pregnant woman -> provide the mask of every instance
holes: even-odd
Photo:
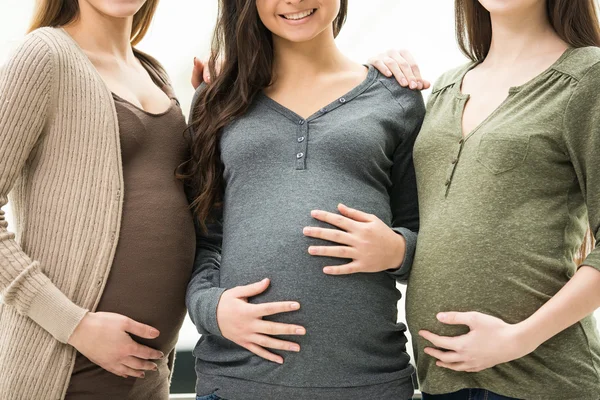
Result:
[[[210,86],[200,88],[192,113],[194,137],[191,159],[184,168],[195,194],[195,208],[201,226],[207,228],[200,238],[197,258],[187,298],[190,315],[203,336],[195,349],[198,398],[238,400],[271,399],[411,399],[413,392],[412,369],[405,351],[405,325],[397,323],[398,279],[404,279],[410,268],[418,224],[417,198],[411,151],[425,111],[421,96],[370,68],[350,61],[337,49],[334,40],[345,20],[347,1],[221,0],[213,53],[228,61]],[[339,263],[321,245],[336,237],[351,247],[342,253],[347,260]],[[328,223],[315,224],[314,218],[340,225],[344,230],[331,229]],[[347,271],[364,273],[336,276]],[[210,64],[214,76],[215,56]]]
[[[474,61],[443,75],[435,85],[428,103],[428,113],[414,150],[421,215],[419,242],[408,286],[407,317],[415,342],[419,378],[425,399],[561,399],[597,400],[600,392],[600,339],[592,313],[600,306],[600,248],[589,249],[600,237],[600,31],[595,0],[568,1],[556,0],[456,0],[457,24],[461,48]]]
[[[193,221],[182,184],[174,176],[175,167],[189,157],[189,143],[184,139],[185,121],[166,74],[156,60],[132,48],[146,33],[156,7],[156,0],[115,1],[111,0],[48,0],[38,2],[32,31],[0,72],[0,205],[5,207],[9,191],[18,228],[16,238],[0,213],[0,287],[5,303],[0,305],[0,396],[3,400],[46,399],[97,400],[103,399],[167,400],[177,334],[185,316],[185,293],[192,269],[195,243]]]

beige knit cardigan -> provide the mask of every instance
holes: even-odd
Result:
[[[0,292],[5,299],[0,308],[0,400],[58,400],[64,397],[73,368],[76,350],[65,343],[88,310],[95,310],[107,280],[118,240],[124,190],[117,116],[111,93],[85,54],[68,34],[60,28],[42,28],[29,34],[14,55],[0,71],[0,208],[7,204],[9,193],[17,228],[16,236],[9,231],[4,212],[0,210]],[[143,55],[156,68],[155,60]]]

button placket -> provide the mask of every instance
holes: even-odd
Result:
[[[298,123],[297,135],[296,140],[296,147],[295,145],[296,153],[295,157],[296,159],[296,169],[301,170],[306,169],[306,160],[308,137],[308,121],[304,120],[300,120]]]
[[[461,138],[458,143],[458,148],[455,156],[451,158],[450,162],[450,166],[448,172],[445,183],[445,195],[447,198],[449,191],[450,187],[452,183],[453,179],[464,145],[465,141],[464,138]]]

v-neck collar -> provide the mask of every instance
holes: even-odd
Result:
[[[514,94],[544,78],[547,74],[551,72],[567,58],[575,48],[569,47],[546,69],[523,84],[518,86],[513,86],[509,88],[507,96],[491,113],[469,132],[465,136],[463,129],[464,112],[466,107],[466,103],[470,98],[470,94],[466,94],[462,93],[462,86],[464,79],[467,74],[482,62],[473,62],[467,66],[465,70],[460,73],[452,89],[456,97],[460,100],[462,105],[459,109],[459,131],[461,139],[461,144],[467,140],[476,133],[492,119],[495,115],[499,113],[510,100]]]
[[[331,111],[348,103],[360,95],[370,87],[378,76],[378,72],[373,66],[369,65],[368,70],[367,77],[357,86],[344,95],[317,111],[307,118],[305,118],[266,95],[262,90],[257,97],[257,101],[261,102],[281,114],[295,123],[302,123],[312,121]]]

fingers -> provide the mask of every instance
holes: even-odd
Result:
[[[159,369],[155,363],[137,358],[137,357],[130,356],[123,361],[123,365],[132,369],[140,371],[156,371]]]
[[[402,74],[408,82],[408,86],[412,89],[417,89],[418,87],[417,79],[410,65],[406,59],[398,52],[394,50],[388,51],[388,57],[392,59],[393,61],[386,59],[386,65],[391,68],[393,67],[393,64],[397,64],[397,68],[398,66],[402,72]],[[393,70],[392,68],[392,72],[394,72],[394,76],[398,79],[398,73]],[[402,84],[406,82],[397,80]]]
[[[262,293],[269,287],[270,283],[270,279],[263,279],[262,281],[247,285],[243,286],[239,286],[234,288],[229,291],[234,296],[238,298],[244,298],[253,297],[258,295]]]
[[[373,222],[376,218],[374,215],[363,212],[359,210],[348,207],[343,204],[339,204],[338,209],[341,214],[355,221],[360,222]]]
[[[148,325],[143,324],[128,318],[126,318],[124,324],[124,331],[145,339],[153,339],[157,338],[160,334],[158,330]]]
[[[358,264],[353,262],[347,264],[339,266],[328,266],[323,268],[323,272],[328,275],[346,275],[353,274],[361,272],[365,272],[366,271],[361,271]]]
[[[124,378],[133,377],[142,379],[145,378],[145,372],[136,370],[121,364],[113,373],[117,374],[116,375],[124,377]]]
[[[257,334],[251,338],[252,342],[263,348],[268,348],[278,350],[286,351],[299,352],[301,347],[295,343],[281,340],[277,339],[264,335]]]
[[[368,63],[372,65],[383,74],[388,77],[392,77],[392,73],[391,71],[383,61],[383,60],[379,58],[375,58],[373,59],[369,59]]]
[[[424,89],[423,78],[422,80],[421,72],[417,63],[413,55],[407,50],[399,50],[399,54],[407,61],[416,80],[417,85],[416,89],[420,90]]]
[[[300,309],[300,304],[296,302],[274,302],[270,303],[254,304],[250,305],[255,311],[257,316],[262,317],[281,313],[288,312],[296,311]]]
[[[474,370],[465,363],[446,363],[439,361],[435,364],[439,367],[461,372],[475,372],[475,370]]]
[[[453,363],[457,363],[466,361],[462,355],[456,352],[450,351],[444,351],[428,347],[424,349],[425,353],[437,359],[442,362],[450,364]]]
[[[479,314],[470,312],[446,312],[444,313],[438,313],[437,317],[439,321],[445,324],[454,325],[465,325],[473,328],[477,318]]]
[[[243,346],[250,351],[258,356],[275,363],[282,364],[284,362],[282,357],[274,354],[257,345],[253,343]]]
[[[155,360],[164,358],[164,353],[146,346],[137,343],[132,340],[132,344],[128,347],[128,356],[132,356],[144,360]]]
[[[384,57],[383,62],[391,72],[401,86],[405,87],[409,86],[409,82],[405,74],[396,60],[388,56]]]
[[[204,63],[203,63],[195,57],[194,58],[194,65],[191,82],[194,89],[197,89],[204,81],[208,82],[203,76],[203,72],[205,75],[208,68],[204,68]]]
[[[307,227],[303,229],[304,236],[325,240],[340,244],[351,246],[355,243],[354,237],[346,232],[335,229],[329,229],[313,227]]]
[[[436,335],[428,331],[421,330],[419,333],[420,336],[434,345],[435,347],[448,350],[458,350],[457,341],[457,337],[444,337]]]
[[[306,330],[301,326],[293,325],[261,320],[256,325],[255,332],[273,336],[274,335],[306,335]]]
[[[357,255],[357,252],[355,248],[347,246],[310,246],[308,250],[309,254],[314,256],[325,257],[330,257],[346,259],[355,259]]]
[[[319,210],[314,210],[311,212],[311,216],[316,219],[321,221],[337,227],[345,231],[351,231],[355,225],[355,221],[341,215]]]

